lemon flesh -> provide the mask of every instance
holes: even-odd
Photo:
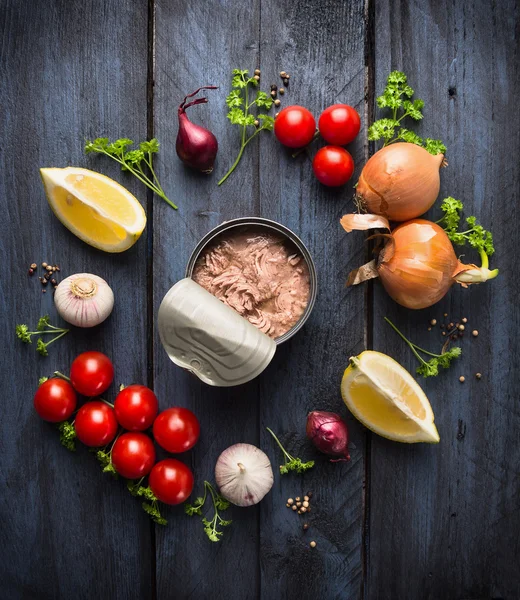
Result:
[[[345,370],[341,384],[341,391],[344,402],[355,417],[371,430],[382,436],[395,441],[410,443],[422,442],[437,443],[440,439],[434,423],[434,415],[430,404],[424,392],[412,376],[395,360],[384,354],[372,351],[365,351],[358,356],[351,358],[349,367]]]
[[[73,167],[61,168],[42,168],[40,171],[49,204],[60,221],[73,233],[88,244],[107,252],[121,252],[131,247],[139,238],[146,224],[146,215],[139,201],[121,185],[100,173],[85,169]]]

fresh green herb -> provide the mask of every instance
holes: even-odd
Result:
[[[38,337],[36,346],[37,352],[44,356],[48,355],[47,347],[51,344],[65,335],[69,332],[69,329],[58,328],[50,324],[49,317],[47,316],[43,316],[39,320],[35,331],[29,331],[27,324],[20,324],[16,325],[16,335],[23,343],[32,343],[32,335],[42,335],[51,334],[55,336],[48,342],[44,342],[42,338]]]
[[[48,381],[49,378],[44,376],[45,377],[40,377],[38,381],[38,385],[40,386],[41,385],[47,381]]]
[[[204,496],[196,498],[193,504],[185,503],[185,513],[190,516],[198,515],[202,517],[202,522],[204,526],[204,531],[211,542],[219,542],[224,532],[218,529],[219,526],[223,527],[228,526],[233,522],[230,520],[224,520],[220,515],[220,511],[224,511],[229,508],[230,503],[219,494],[208,481],[204,481]],[[209,491],[213,503],[214,511],[213,519],[209,520],[201,514]]]
[[[115,478],[119,477],[115,469],[112,460],[112,449],[107,452],[104,450],[97,450],[95,453],[98,460],[103,468],[103,473],[107,473],[111,474]]]
[[[109,138],[96,138],[95,140],[86,142],[85,149],[86,154],[93,153],[105,154],[116,161],[122,166],[122,170],[130,172],[145,185],[170,205],[174,210],[178,208],[166,195],[160,184],[153,168],[153,155],[159,151],[159,142],[154,138],[149,141],[140,142],[138,149],[128,149],[135,143],[131,140],[126,138],[122,138],[110,143]],[[150,171],[151,177],[144,171],[146,170]]]
[[[295,471],[298,473],[302,473],[312,468],[316,464],[312,460],[305,463],[302,462],[300,458],[294,457],[287,452],[273,431],[267,426],[267,431],[271,434],[282,451],[284,455],[284,465],[280,465],[280,474],[286,474],[290,471]]]
[[[233,69],[232,90],[225,100],[229,109],[227,117],[231,123],[240,127],[241,135],[241,144],[239,153],[234,163],[218,183],[219,186],[225,182],[237,166],[241,159],[245,148],[260,131],[272,131],[274,124],[274,118],[264,113],[270,110],[273,104],[273,99],[263,91],[258,90],[251,102],[249,92],[258,86],[258,81],[254,77],[249,77],[248,70]],[[250,112],[253,107],[257,107],[256,114]],[[255,128],[253,133],[249,134],[248,128]]]
[[[167,525],[167,520],[161,516],[157,498],[149,487],[145,487],[141,485],[143,478],[137,482],[131,481],[127,481],[127,488],[133,496],[145,498],[149,502],[143,501],[142,506],[143,510],[147,513],[154,522],[161,525]]]
[[[440,209],[444,212],[443,218],[437,222],[442,225],[451,241],[458,245],[463,245],[467,242],[480,253],[485,253],[489,258],[494,252],[493,237],[491,232],[486,230],[482,226],[477,223],[476,217],[472,216],[466,218],[466,222],[469,227],[466,231],[459,232],[459,225],[462,211],[464,207],[462,202],[450,197],[444,199]]]
[[[66,448],[71,451],[75,451],[76,447],[75,446],[76,433],[74,423],[70,423],[69,421],[64,421],[58,424],[58,429],[60,432],[60,441],[62,445]]]
[[[414,90],[407,84],[407,77],[404,73],[397,71],[392,71],[388,77],[386,86],[382,95],[377,98],[378,107],[391,110],[391,117],[377,120],[368,128],[368,139],[372,141],[383,139],[383,147],[398,141],[409,142],[425,148],[431,155],[446,154],[446,146],[440,141],[429,138],[423,139],[413,132],[401,126],[401,122],[408,117],[417,122],[423,118],[424,101],[419,99],[413,100]]]
[[[452,360],[460,356],[462,352],[461,347],[454,347],[447,349],[445,344],[440,354],[436,354],[424,349],[407,339],[397,327],[386,317],[384,317],[385,321],[391,326],[408,345],[421,364],[416,370],[417,374],[421,375],[425,378],[431,376],[437,376],[439,372],[439,366],[446,369],[451,366]],[[419,352],[431,357],[428,361],[423,359]]]

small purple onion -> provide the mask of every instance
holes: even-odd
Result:
[[[191,122],[185,112],[187,108],[197,104],[207,103],[207,98],[198,98],[186,104],[186,100],[200,92],[203,89],[217,89],[217,86],[204,86],[185,97],[178,110],[179,129],[176,141],[176,151],[179,158],[187,165],[195,169],[204,173],[211,173],[213,168],[218,149],[218,141],[212,132],[205,128]]]
[[[325,454],[342,458],[331,459],[331,462],[348,461],[350,457],[348,450],[348,446],[349,438],[347,426],[340,416],[332,412],[320,411],[313,411],[308,414],[306,428],[306,432],[307,436],[318,450]]]

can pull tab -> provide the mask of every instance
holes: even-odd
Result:
[[[176,364],[192,372],[203,381],[214,386],[232,386],[244,383],[252,379],[262,372],[271,361],[276,349],[276,343],[232,309],[224,304],[191,279],[187,278],[178,282],[167,292],[160,306],[158,316],[158,328],[161,341],[171,360]]]

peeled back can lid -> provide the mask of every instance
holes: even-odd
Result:
[[[190,278],[185,278],[176,283],[166,294],[161,303],[158,314],[158,328],[161,341],[171,360],[176,364],[192,372],[207,384],[221,387],[238,385],[249,381],[258,375],[268,366],[274,355],[276,348],[275,341],[262,332],[232,309],[223,303]]]

